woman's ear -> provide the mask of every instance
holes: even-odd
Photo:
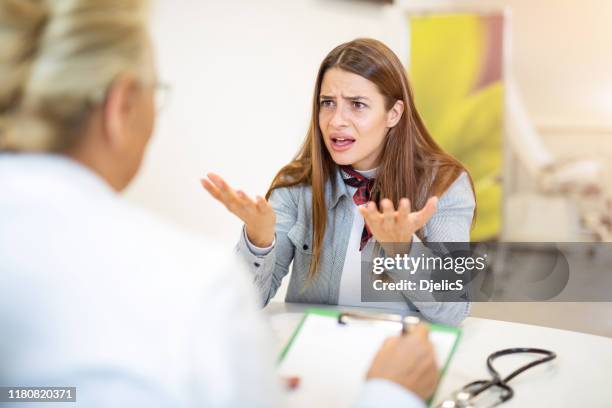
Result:
[[[404,105],[403,101],[397,100],[391,109],[387,113],[387,127],[390,128],[394,127],[400,120],[404,112]]]
[[[136,80],[132,77],[128,75],[121,75],[112,82],[108,90],[107,95],[103,109],[103,119],[104,135],[109,144],[114,148],[124,145],[126,142],[128,122],[129,116],[134,107],[135,99],[135,95],[137,88]]]

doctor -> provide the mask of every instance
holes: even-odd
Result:
[[[0,386],[77,386],[76,407],[274,407],[283,405],[283,395],[274,370],[271,340],[256,307],[255,295],[245,273],[210,242],[196,240],[146,212],[128,204],[118,195],[136,175],[153,129],[155,116],[154,95],[158,87],[146,25],[145,0],[110,1],[6,0],[0,4],[0,309]],[[384,343],[371,365],[358,406],[421,407],[434,390],[437,375],[432,346],[423,327],[413,335],[391,338]]]

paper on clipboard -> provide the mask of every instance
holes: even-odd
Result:
[[[357,399],[363,386],[366,373],[373,358],[380,346],[386,338],[399,333],[398,323],[379,321],[339,325],[337,319],[339,312],[311,309],[307,313],[281,356],[279,367],[281,376],[299,376],[301,386],[287,395],[291,407],[350,407]],[[438,364],[443,370],[451,357],[460,335],[460,329],[442,327],[434,325],[430,330],[430,338],[434,346]]]

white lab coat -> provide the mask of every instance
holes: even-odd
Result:
[[[187,235],[143,210],[134,208],[116,194],[105,182],[86,167],[60,155],[15,154],[1,153],[0,163],[0,385],[77,386],[77,407],[274,407],[284,405],[282,391],[274,370],[274,360],[269,333],[256,306],[253,287],[237,257],[225,249]],[[422,406],[414,396],[394,384],[379,380],[369,382],[358,405],[385,405]]]

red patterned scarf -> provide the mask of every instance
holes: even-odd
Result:
[[[375,181],[375,179],[369,179],[353,169],[351,166],[340,166],[344,182],[348,185],[357,189],[353,196],[353,200],[357,206],[364,204],[370,201],[370,194]],[[365,223],[362,233],[359,250],[361,251],[368,241],[373,236],[366,224]]]

